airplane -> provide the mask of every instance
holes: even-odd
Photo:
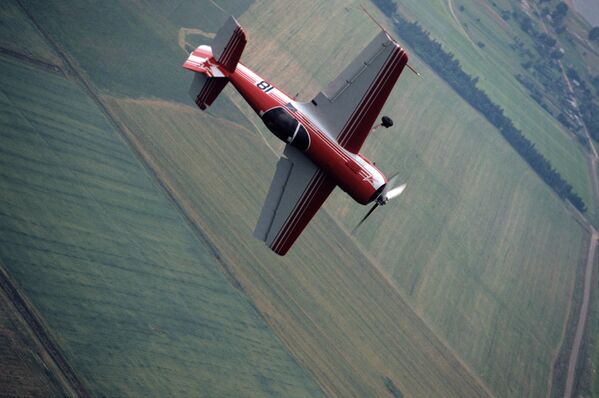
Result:
[[[395,188],[396,175],[389,179],[369,160],[359,152],[369,133],[381,125],[387,128],[394,124],[390,118],[384,116],[381,124],[372,128],[381,110],[408,61],[408,53],[383,29],[345,70],[310,102],[299,102],[239,62],[247,41],[245,31],[234,17],[230,17],[215,35],[210,46],[202,45],[193,50],[183,65],[185,69],[195,72],[189,93],[197,106],[203,111],[212,104],[229,81],[258,115],[270,131],[286,144],[277,167],[253,235],[261,240],[278,255],[285,255],[335,187],[339,187],[361,205],[374,204],[358,226],[379,206],[398,196],[405,188],[405,184]]]

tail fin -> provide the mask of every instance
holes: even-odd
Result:
[[[228,76],[234,72],[247,42],[244,30],[233,17],[230,17],[217,33],[210,46],[201,46],[191,53],[183,66],[187,69],[196,72],[189,93],[196,104],[203,110],[212,104],[229,81]]]
[[[224,67],[229,72],[234,72],[247,42],[246,36],[244,30],[233,17],[230,17],[217,33],[212,43],[212,48],[213,54],[218,63]]]

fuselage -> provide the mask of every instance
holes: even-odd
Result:
[[[361,155],[352,153],[343,148],[336,140],[319,126],[318,119],[306,112],[306,107],[289,96],[242,64],[240,62],[233,73],[222,71],[242,96],[275,135],[286,143],[294,146],[303,152],[305,156],[334,180],[336,184],[360,204],[368,204],[377,198],[387,181],[384,175],[367,159]],[[202,52],[204,45],[195,51],[199,57],[211,58],[209,46]],[[218,64],[212,58],[210,63]]]

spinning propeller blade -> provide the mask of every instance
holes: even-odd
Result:
[[[402,184],[402,185],[396,188],[394,188],[387,192],[386,197],[387,200],[390,200],[400,195],[405,189],[407,185],[408,184]]]
[[[377,199],[374,205],[357,225],[352,231],[352,235],[354,235],[356,231],[364,222],[374,211],[377,207],[385,205],[390,200],[394,198],[399,196],[406,188],[407,184],[403,184],[398,187],[394,187],[394,184],[397,178],[398,174],[395,174],[389,179],[387,184]]]
[[[354,235],[356,231],[362,224],[374,211],[379,205],[378,201],[377,203],[374,204],[374,205],[369,211],[357,225],[354,229],[353,229],[351,234]]]

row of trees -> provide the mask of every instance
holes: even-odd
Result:
[[[572,188],[552,166],[550,162],[540,153],[536,149],[534,144],[524,136],[520,130],[516,128],[511,120],[505,116],[503,109],[493,102],[486,93],[477,87],[478,78],[469,75],[463,71],[459,62],[451,53],[444,51],[439,42],[432,39],[429,34],[416,22],[410,22],[398,15],[396,5],[390,0],[376,0],[375,3],[383,12],[396,16],[395,31],[413,50],[420,57],[465,100],[499,130],[508,143],[514,148],[531,167],[559,196],[568,200],[583,213],[587,210],[583,201]]]

